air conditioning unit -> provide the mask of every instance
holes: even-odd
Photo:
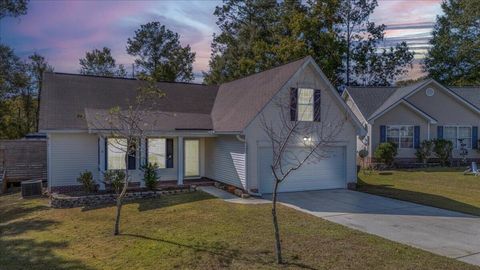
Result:
[[[27,181],[22,181],[21,183],[22,197],[27,198],[25,197],[41,196],[42,194],[42,180],[29,180]]]

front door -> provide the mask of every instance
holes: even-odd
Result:
[[[184,143],[185,143],[185,177],[193,177],[200,176],[200,144],[198,139],[186,139]]]

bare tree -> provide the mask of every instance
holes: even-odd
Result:
[[[296,90],[294,94],[279,96],[271,101],[275,110],[268,112],[263,112],[260,116],[260,124],[271,144],[272,154],[272,162],[270,166],[274,179],[274,183],[272,197],[272,207],[271,211],[272,215],[275,238],[275,244],[276,260],[278,264],[283,264],[280,234],[277,213],[277,205],[278,189],[283,182],[287,181],[292,172],[299,170],[306,162],[318,162],[331,156],[333,146],[337,143],[336,139],[342,130],[347,118],[347,114],[339,113],[333,113],[333,108],[331,104],[321,103],[321,95],[325,96],[329,94],[322,94],[320,90],[309,89],[312,94],[306,103],[312,104],[310,108],[314,108],[313,110],[303,107],[297,106],[299,100],[305,99],[305,96],[299,98]],[[268,113],[275,115],[277,117],[267,116]]]
[[[125,155],[124,156],[124,176],[117,180],[121,182],[121,188],[117,189],[116,208],[116,216],[114,230],[114,236],[119,234],[121,212],[123,201],[127,191],[131,177],[129,173],[129,157],[135,155],[142,140],[146,138],[147,134],[155,129],[159,114],[165,114],[157,110],[155,105],[157,101],[165,96],[164,92],[157,88],[156,82],[151,77],[144,77],[140,87],[137,90],[137,94],[134,100],[127,100],[127,105],[123,109],[120,105],[106,110],[91,110],[86,112],[87,121],[93,129],[105,132],[114,143],[110,143],[108,139],[108,145]]]

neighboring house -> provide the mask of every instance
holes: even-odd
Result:
[[[463,139],[468,151],[467,159],[475,159],[480,158],[478,150],[478,127],[480,123],[480,88],[470,87],[446,87],[431,78],[403,87],[349,87],[342,95],[345,101],[367,129],[368,133],[366,137],[357,139],[357,150],[367,149],[371,158],[380,143],[390,141],[396,143],[398,147],[397,162],[416,162],[415,152],[422,141],[438,138],[452,140],[454,147],[453,158],[459,158],[460,146],[459,139]]]
[[[136,154],[130,160],[129,167],[135,183],[143,184],[141,165],[154,159],[161,166],[158,171],[161,181],[176,180],[180,186],[184,179],[196,179],[205,177],[237,187],[252,193],[271,193],[273,178],[270,170],[271,154],[270,143],[261,126],[259,115],[270,115],[269,121],[278,121],[279,112],[272,102],[273,98],[287,96],[286,102],[290,102],[289,96],[292,90],[313,94],[316,90],[322,97],[315,103],[304,105],[313,111],[314,107],[331,108],[322,110],[321,118],[314,121],[329,121],[339,116],[346,120],[341,133],[332,143],[331,155],[320,162],[310,162],[291,175],[280,191],[292,191],[347,187],[347,183],[356,182],[356,137],[365,133],[364,128],[310,56],[297,61],[218,86],[208,86],[199,84],[159,82],[158,87],[167,95],[158,102],[158,111],[152,113],[156,118],[158,125],[149,132],[150,136],[140,143]],[[85,170],[91,171],[96,180],[100,180],[106,170],[124,168],[123,158],[115,146],[115,140],[109,139],[110,131],[96,128],[90,121],[96,115],[104,115],[113,106],[127,106],[126,99],[133,99],[140,82],[134,79],[111,78],[55,73],[45,73],[40,110],[40,131],[48,135],[48,185],[51,192],[61,192],[81,188],[75,179]],[[306,134],[315,140],[316,134]]]

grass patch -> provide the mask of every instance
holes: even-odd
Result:
[[[196,192],[131,203],[124,206],[120,236],[113,237],[114,207],[91,209],[51,209],[46,207],[47,199],[21,200],[18,194],[0,196],[0,269],[7,269],[197,269],[343,269],[480,269],[458,261],[423,251],[351,229],[282,206],[278,209],[284,248],[285,266],[279,267],[274,263],[273,238],[269,205],[241,205],[228,203],[200,192]]]
[[[417,203],[461,212],[480,216],[480,177],[476,177],[471,175],[464,175],[462,170],[451,168],[428,168],[426,169],[404,170],[391,171],[391,174],[385,175],[378,172],[374,172],[370,174],[359,173],[358,190],[374,194],[385,196]]]

